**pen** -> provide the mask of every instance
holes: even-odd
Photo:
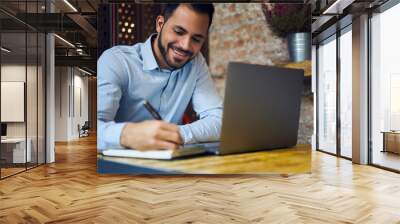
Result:
[[[143,103],[143,105],[149,112],[153,117],[154,119],[158,120],[162,120],[162,117],[160,115],[154,108],[147,100],[144,100]]]

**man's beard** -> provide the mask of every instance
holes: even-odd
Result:
[[[158,38],[157,44],[164,61],[172,70],[178,69],[183,67],[184,66],[192,59],[193,53],[189,51],[186,51],[178,47],[173,47],[172,43],[168,43],[166,48],[162,45],[161,38],[162,40],[162,35],[163,27],[162,27],[160,32]],[[185,62],[180,66],[176,66],[172,64],[168,61],[167,54],[167,50],[174,48],[188,55],[189,57],[186,62]]]

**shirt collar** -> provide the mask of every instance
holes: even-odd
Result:
[[[161,69],[158,64],[155,58],[152,48],[152,40],[153,36],[155,38],[157,34],[158,33],[154,33],[150,35],[150,36],[141,47],[141,50],[143,62],[143,70],[149,70],[147,71],[153,70],[158,68]],[[183,67],[190,66],[192,65],[192,63],[193,59],[192,59]],[[177,69],[174,71],[179,71],[184,68],[182,67],[182,68]]]
[[[156,36],[157,34],[155,33],[151,35],[150,36],[141,47],[141,50],[143,62],[143,70],[152,70],[158,68],[159,68],[158,64],[155,58],[152,48],[152,38]]]

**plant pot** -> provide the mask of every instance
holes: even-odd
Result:
[[[290,61],[295,62],[299,62],[307,60],[311,60],[311,33],[302,32],[300,33],[292,33],[288,35],[288,45],[289,55]]]

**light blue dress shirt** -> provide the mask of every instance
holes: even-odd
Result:
[[[222,118],[222,101],[216,90],[210,75],[205,59],[200,53],[183,67],[175,70],[160,69],[153,53],[151,41],[152,35],[146,42],[136,44],[132,46],[116,46],[107,50],[102,54],[97,63],[98,74],[97,79],[98,85],[97,89],[98,99],[97,117],[98,121],[98,149],[102,150],[107,148],[120,147],[120,137],[122,129],[127,122],[137,122],[154,119],[141,103],[143,99],[149,100],[165,121],[180,125],[180,133],[185,144],[199,142],[219,140]],[[190,124],[182,125],[182,118],[186,108],[192,98],[193,110],[198,114],[200,119]]]

